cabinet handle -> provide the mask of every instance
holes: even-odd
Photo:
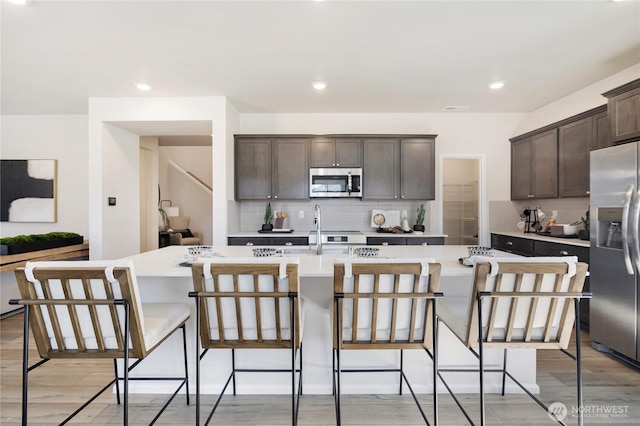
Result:
[[[340,166],[340,164],[338,163],[334,164],[337,166]]]
[[[566,250],[561,250],[560,253],[560,255],[565,256],[569,255],[569,252]]]
[[[530,194],[529,193],[528,198],[533,198],[536,196],[531,194]]]
[[[252,246],[255,244],[252,242],[248,242],[247,241],[246,246]]]
[[[400,197],[403,199],[406,197],[403,195]]]
[[[428,246],[428,243],[426,242],[424,242],[420,245],[424,246]]]
[[[288,246],[293,246],[293,243],[291,242],[286,242],[285,245]]]
[[[586,195],[590,195],[590,191],[588,189],[586,192]]]
[[[386,241],[381,243],[383,244],[381,245],[385,246],[388,246],[390,244]]]
[[[511,241],[507,241],[506,244],[508,246],[513,246],[513,242]]]
[[[267,195],[267,199],[270,199],[271,198],[270,194],[268,197]]]
[[[394,199],[397,199],[398,198],[397,195],[394,195]]]
[[[277,199],[278,198],[277,194],[275,197],[274,195],[274,199]]]

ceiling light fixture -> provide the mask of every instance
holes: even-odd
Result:
[[[139,82],[135,83],[136,88],[137,88],[142,91],[147,91],[151,90],[152,87],[148,84],[143,82]]]
[[[313,88],[319,91],[322,90],[324,90],[328,85],[326,82],[322,81],[317,81],[313,83],[312,84]]]
[[[504,81],[494,81],[488,86],[492,89],[496,90],[502,88],[504,85],[505,84]]]

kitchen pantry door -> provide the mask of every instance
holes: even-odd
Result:
[[[442,232],[446,234],[445,245],[487,245],[484,223],[486,208],[482,200],[486,200],[484,184],[484,156],[464,156],[444,155],[441,157],[440,178]]]

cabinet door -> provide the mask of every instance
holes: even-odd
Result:
[[[271,178],[272,174],[271,145],[271,140],[264,138],[237,138],[235,145],[235,191],[236,200],[264,200],[271,198]]]
[[[533,197],[531,189],[531,165],[533,156],[532,151],[532,142],[531,137],[523,140],[511,143],[511,199],[514,200],[528,199]]]
[[[336,166],[343,167],[362,167],[362,140],[355,138],[338,138],[335,142],[335,158]]]
[[[397,139],[364,139],[364,148],[363,193],[363,199],[397,199],[399,187],[398,183],[399,175],[399,144]]]
[[[590,142],[595,139],[593,135],[594,126],[593,117],[588,117],[560,127],[558,139],[558,191],[560,197],[585,197],[589,195],[589,182]]]
[[[557,130],[555,129],[532,136],[532,150],[533,158],[532,181],[532,193],[535,198],[558,198],[558,159]]]
[[[614,143],[633,139],[640,138],[640,86],[617,95],[609,99],[608,104],[608,109],[610,116],[610,130],[611,138]],[[635,80],[634,86],[640,84],[640,80]]]
[[[423,200],[431,200],[435,199],[435,139],[402,139],[400,143],[400,196],[402,199]]]
[[[311,141],[311,167],[331,167],[336,166],[336,141],[333,139],[318,138]]]
[[[604,112],[594,116],[594,135],[593,142],[591,146],[591,150],[602,149],[611,146],[610,126],[609,122],[609,118],[607,112]]]
[[[406,245],[406,238],[400,237],[395,237],[391,236],[389,237],[367,237],[367,245]]]
[[[444,245],[444,237],[406,237],[406,245]]]
[[[533,240],[525,238],[514,237],[503,235],[491,234],[491,247],[495,249],[525,256],[534,256],[534,249]]]
[[[309,199],[309,141],[306,139],[292,139],[277,139],[273,141],[273,174],[272,199],[279,199],[290,200],[297,199]]]

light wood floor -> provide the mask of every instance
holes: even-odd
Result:
[[[584,403],[591,412],[586,415],[585,425],[640,425],[640,372],[617,360],[593,350],[588,336],[582,332],[584,395]],[[32,372],[30,378],[29,424],[57,424],[80,405],[84,400],[112,378],[112,361],[93,362],[53,360]],[[0,320],[0,425],[20,425],[22,314]],[[423,422],[410,396],[384,395],[343,395],[343,425],[417,425]],[[226,396],[211,423],[226,425],[290,425],[290,399],[286,396],[245,396]],[[557,351],[538,351],[538,379],[541,389],[541,398],[547,405],[557,401],[568,401],[567,405],[575,401],[575,365],[569,358]],[[489,424],[504,425],[555,425],[539,406],[523,395],[487,395],[487,420]],[[299,421],[300,425],[331,425],[336,423],[332,396],[303,395],[300,405]],[[108,392],[75,418],[72,424],[108,425],[122,423],[122,408],[114,403],[115,397]],[[148,424],[166,398],[162,395],[132,395],[130,403],[130,424]],[[185,425],[195,423],[194,405],[186,406],[184,396],[178,396],[161,418],[159,424]],[[467,423],[449,396],[440,395],[440,423],[446,425],[463,425]],[[473,415],[477,416],[477,395],[463,395],[462,399]],[[431,419],[432,396],[426,395],[419,397]],[[207,414],[214,397],[208,395],[203,397],[203,419]],[[620,413],[613,417],[602,412],[615,409]],[[34,350],[30,354],[32,362],[39,358]],[[568,417],[568,424],[577,424],[576,419]]]

